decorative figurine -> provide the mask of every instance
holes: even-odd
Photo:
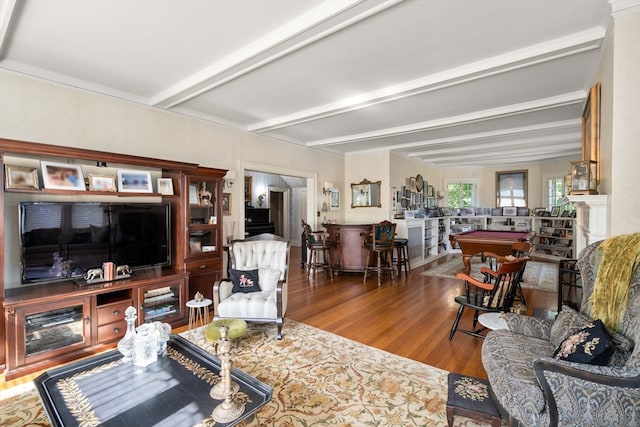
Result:
[[[212,206],[212,194],[206,187],[206,183],[202,181],[200,191],[199,189],[200,204],[206,206]]]

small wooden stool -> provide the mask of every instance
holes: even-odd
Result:
[[[465,376],[452,372],[448,374],[448,396],[446,406],[446,412],[449,427],[453,426],[454,416],[459,415],[476,420],[490,423],[494,427],[501,427],[501,419],[500,415],[492,401],[489,392],[490,386],[487,380]]]

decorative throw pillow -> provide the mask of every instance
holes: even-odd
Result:
[[[233,286],[232,292],[235,293],[239,292],[243,293],[258,292],[260,291],[258,270],[238,270],[232,269],[230,272],[230,276]]]
[[[557,347],[568,337],[572,335],[593,321],[587,317],[581,314],[569,306],[563,305],[561,310],[558,314],[551,328],[549,340],[553,346]]]
[[[559,360],[597,365],[606,365],[608,362],[614,350],[608,335],[602,321],[598,319],[592,322],[588,325],[563,341],[554,353],[553,357]]]

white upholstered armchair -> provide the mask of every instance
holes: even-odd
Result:
[[[282,327],[287,307],[288,281],[288,269],[290,252],[289,242],[276,236],[271,236],[268,240],[263,236],[259,239],[235,240],[229,246],[230,278],[221,279],[214,284],[213,294],[214,302],[214,319],[243,319],[249,322],[275,322],[277,326],[277,338],[282,339]]]

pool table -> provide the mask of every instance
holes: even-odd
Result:
[[[484,252],[490,252],[502,256],[510,255],[512,244],[517,242],[528,241],[533,237],[534,233],[527,231],[503,231],[481,230],[475,230],[467,232],[451,234],[449,237],[452,248],[457,243],[462,251],[464,268],[464,272],[468,274],[470,271],[470,260],[473,255]]]

